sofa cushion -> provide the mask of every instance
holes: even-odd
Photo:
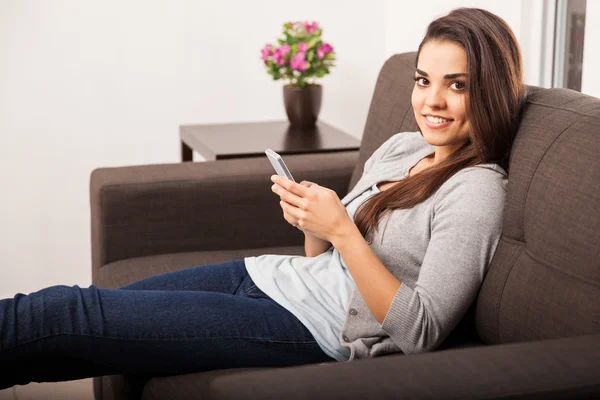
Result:
[[[478,333],[485,342],[491,344],[554,338],[600,332],[600,213],[600,100],[568,89],[546,89],[537,91],[529,96],[511,154],[507,202],[505,206],[503,233],[477,301],[476,324]]]
[[[247,256],[256,256],[264,254],[275,254],[304,255],[304,248],[300,246],[287,246],[285,247],[276,247],[234,250],[190,252],[139,257],[122,260],[107,264],[101,267],[93,283],[98,287],[107,288],[118,288],[133,282],[160,274],[196,266],[224,262],[229,260],[242,259]]]
[[[600,390],[599,370],[600,364],[599,335],[536,342],[511,344],[406,355],[396,355],[363,359],[332,365],[311,365],[277,369],[269,371],[251,371],[216,377],[209,386],[211,399],[217,400],[282,399],[286,400],[329,399],[357,400],[362,399],[430,399],[459,400],[468,399],[523,400],[596,399]],[[190,400],[204,398],[191,395]]]
[[[209,399],[209,386],[214,379],[218,377],[242,372],[246,372],[269,369],[275,368],[232,368],[230,369],[214,370],[201,373],[189,374],[168,377],[154,378],[148,381],[144,387],[142,398],[144,400],[160,400],[169,399],[173,400],[180,399]]]
[[[182,399],[210,399],[210,386],[215,379],[228,375],[261,370],[278,370],[282,368],[231,368],[176,376],[153,378],[146,383],[143,389],[142,400]],[[466,342],[443,350],[483,346],[482,342]],[[337,360],[332,362],[320,363],[317,365],[329,365],[338,364]],[[401,357],[401,354],[388,354],[381,357]]]

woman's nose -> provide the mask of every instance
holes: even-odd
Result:
[[[445,98],[439,89],[433,88],[429,88],[425,101],[425,105],[433,109],[440,109],[445,108],[446,104]]]

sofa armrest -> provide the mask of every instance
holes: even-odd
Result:
[[[448,350],[410,355],[396,355],[356,361],[246,372],[217,377],[210,384],[211,398],[221,399],[381,399],[575,399],[600,398],[600,334],[540,341]]]
[[[92,272],[94,277],[100,267],[108,263],[133,257],[172,253],[209,250],[226,250],[303,244],[303,234],[292,227],[283,219],[277,196],[270,189],[272,183],[269,178],[274,172],[266,157],[259,157],[195,163],[183,163],[94,169],[90,177],[90,184]],[[286,156],[285,160],[297,180],[309,180],[335,190],[341,198],[346,194],[352,172],[358,159],[358,151],[336,153],[295,155]]]

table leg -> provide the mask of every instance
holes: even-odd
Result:
[[[182,141],[181,142],[181,158],[182,162],[188,162],[193,161],[193,152],[191,148],[186,144]]]

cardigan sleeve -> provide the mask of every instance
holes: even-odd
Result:
[[[402,283],[394,298],[382,325],[383,329],[405,354],[417,353],[432,350],[439,346],[457,325],[476,298],[500,238],[504,204],[506,196],[506,178],[502,174],[489,169],[473,167],[461,171],[449,179],[434,195],[429,243],[414,287]]]

